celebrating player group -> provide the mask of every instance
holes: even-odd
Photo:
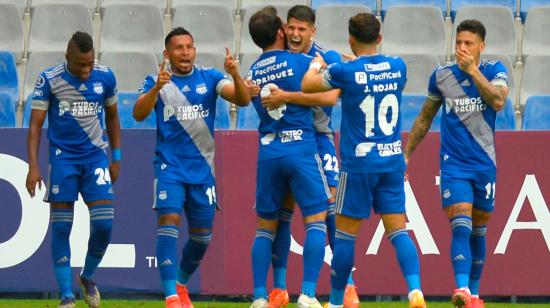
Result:
[[[254,43],[263,51],[242,79],[238,63],[227,48],[224,66],[226,74],[212,68],[195,65],[196,50],[192,34],[184,28],[174,28],[165,38],[164,60],[158,72],[145,77],[133,110],[133,117],[140,122],[155,110],[157,137],[154,159],[154,211],[157,218],[157,239],[156,254],[167,308],[193,308],[186,285],[200,264],[212,238],[213,222],[217,207],[214,162],[215,147],[213,130],[218,96],[239,106],[252,104],[260,119],[259,128],[255,210],[257,222],[251,256],[254,289],[252,308],[282,308],[290,303],[286,285],[287,264],[291,241],[290,224],[296,207],[302,212],[305,234],[301,291],[296,305],[301,308],[322,308],[316,297],[316,287],[322,267],[327,237],[332,252],[330,300],[324,307],[358,308],[360,304],[351,270],[354,265],[355,243],[363,219],[369,218],[372,210],[381,217],[387,237],[393,246],[408,292],[409,308],[427,307],[421,285],[420,264],[417,249],[407,230],[404,187],[407,165],[413,162],[412,153],[427,133],[434,117],[442,105],[440,166],[442,207],[451,225],[451,259],[456,286],[450,298],[454,307],[478,308],[485,306],[479,296],[479,286],[485,259],[485,237],[495,198],[496,164],[494,137],[496,112],[503,108],[508,93],[506,69],[500,62],[481,60],[480,55],[485,46],[485,28],[478,20],[464,20],[456,29],[455,62],[435,69],[430,78],[425,104],[414,124],[407,145],[402,147],[400,110],[403,90],[407,81],[407,66],[400,57],[377,54],[377,47],[382,41],[380,22],[371,13],[360,13],[350,18],[348,25],[350,55],[342,55],[313,40],[316,32],[314,11],[309,6],[297,5],[290,9],[285,22],[278,16],[275,7],[268,6],[254,13],[247,26]],[[29,165],[26,187],[32,197],[41,181],[38,154],[42,123],[48,118],[49,168],[45,201],[51,204],[52,262],[61,297],[59,308],[73,308],[76,302],[72,289],[69,239],[73,221],[74,205],[80,192],[89,210],[91,230],[84,267],[76,278],[88,307],[100,307],[100,294],[93,277],[110,241],[115,206],[112,183],[117,180],[122,159],[115,76],[108,67],[96,64],[93,42],[89,34],[77,31],[68,42],[65,63],[48,69],[40,74],[34,90],[28,139]],[[340,100],[342,107],[339,156],[341,163],[337,159],[331,118],[332,108]],[[187,219],[188,238],[179,257],[176,250],[182,213]],[[273,270],[273,290],[267,290],[267,277],[271,266]],[[102,122],[105,116],[108,140],[104,137]],[[110,144],[111,160],[106,154]],[[358,284],[364,277],[355,277]]]

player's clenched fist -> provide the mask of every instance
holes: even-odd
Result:
[[[162,63],[158,74],[157,79],[155,86],[158,90],[162,89],[164,85],[165,85],[170,82],[171,78],[171,73],[167,68],[169,61],[168,59],[164,59],[163,63]]]

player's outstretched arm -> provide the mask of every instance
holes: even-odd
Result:
[[[423,139],[429,130],[429,129],[434,118],[442,103],[442,100],[434,100],[428,97],[425,102],[423,107],[419,115],[416,119],[411,130],[406,146],[404,154],[406,163],[408,163],[409,159],[416,147]]]
[[[310,93],[323,92],[327,91],[331,89],[324,84],[323,80],[323,76],[321,72],[321,68],[326,68],[327,65],[319,53],[317,55],[312,61],[308,70],[304,76],[302,80],[301,88],[304,93]]]
[[[233,80],[233,84],[229,84],[224,87],[220,93],[223,98],[234,103],[239,106],[246,106],[250,103],[251,99],[250,91],[248,86],[242,78],[239,73],[239,67],[238,63],[231,54],[230,50],[226,46],[226,53],[224,65],[224,68],[227,73],[232,76]]]
[[[117,149],[119,152],[121,147],[120,139],[120,124],[117,105],[116,103],[112,105],[105,108],[105,119],[108,137],[111,148],[113,150]],[[120,167],[120,161],[116,154],[113,154],[113,159],[110,165],[109,170],[112,183],[116,182],[119,175]]]
[[[157,100],[158,95],[160,91],[166,84],[170,82],[171,78],[171,72],[167,68],[168,63],[168,59],[165,59],[162,64],[159,71],[155,85],[146,93],[140,95],[134,106],[133,113],[133,117],[138,121],[142,121],[150,114],[154,107]]]
[[[29,164],[29,168],[26,180],[26,187],[31,197],[35,197],[35,190],[38,183],[39,189],[41,189],[42,180],[40,170],[39,168],[38,151],[40,145],[42,126],[45,120],[47,114],[47,110],[32,109],[31,113],[28,133],[27,144],[28,156]]]
[[[268,109],[275,109],[284,104],[289,103],[306,106],[335,106],[340,93],[339,89],[332,90],[327,92],[317,93],[289,92],[283,90],[279,88],[271,88],[271,94],[262,98],[262,105]]]

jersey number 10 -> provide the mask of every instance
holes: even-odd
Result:
[[[388,94],[382,98],[378,108],[377,116],[380,129],[387,136],[394,134],[394,129],[397,124],[399,112],[399,107],[398,100],[395,94]],[[374,137],[375,119],[375,98],[368,94],[359,106],[361,110],[365,115],[365,133],[366,137]],[[391,119],[388,123],[387,119],[387,114],[390,108],[392,109]]]

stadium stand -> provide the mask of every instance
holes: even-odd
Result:
[[[16,122],[15,107],[11,98],[10,95],[2,92],[0,92],[0,128],[11,128],[16,127]]]
[[[85,6],[88,10],[91,15],[95,12],[97,4],[96,0],[29,0],[29,5],[31,12],[31,13],[35,10],[37,6],[45,4],[77,4]]]
[[[19,96],[18,77],[15,59],[12,53],[7,51],[0,51],[0,93],[7,95],[14,106],[14,108],[19,100]]]
[[[443,16],[447,16],[447,8],[445,0],[382,0],[382,6],[381,11],[382,17],[385,17],[386,12],[390,7],[397,6],[435,6],[440,9]]]
[[[333,49],[341,53],[351,53],[348,42],[348,24],[349,18],[361,12],[372,12],[371,8],[361,5],[323,5],[318,8],[316,12],[316,22],[317,30],[315,40],[327,46],[328,48]]]
[[[106,7],[111,5],[128,4],[148,4],[153,5],[157,7],[162,11],[164,11],[167,7],[167,0],[98,0],[100,5],[100,12],[102,16]]]
[[[79,31],[86,32],[93,35],[92,22],[89,11],[86,7],[81,4],[65,4],[45,3],[36,6],[32,15],[32,20],[30,28],[29,45],[29,52],[44,51],[66,51],[68,41],[74,32]]]
[[[21,17],[23,17],[27,8],[27,0],[0,0],[0,3],[5,3],[14,4],[17,8]]]
[[[525,21],[522,42],[522,50],[523,60],[530,55],[550,55],[550,40],[548,34],[550,27],[550,6],[545,7],[533,7],[530,11]],[[550,1],[547,3],[550,5]]]
[[[523,108],[527,100],[530,96],[541,95],[550,95],[550,56],[540,56],[531,56],[526,59],[521,81],[520,96],[520,107]]]
[[[455,19],[453,29],[462,21],[468,19],[476,19],[482,22],[486,29],[486,36],[485,40],[486,44],[485,53],[490,54],[506,55],[510,57],[512,61],[515,61],[517,56],[517,42],[515,26],[512,11],[509,7],[499,6],[467,6],[459,8]],[[455,43],[456,31],[453,31],[452,40],[452,46],[451,50],[454,50]]]
[[[35,52],[30,55],[27,63],[25,75],[24,79],[23,94],[23,100],[26,100],[33,90],[39,75],[43,71],[48,68],[59,64],[65,61],[65,51],[57,51],[55,52]]]
[[[522,21],[526,21],[526,16],[528,15],[531,8],[543,6],[550,6],[550,1],[546,0],[520,0],[522,1],[517,0],[520,2],[520,14]]]
[[[403,95],[401,105],[401,131],[405,131],[407,132],[411,130],[414,123],[423,106],[426,99],[426,95]],[[438,111],[432,122],[430,129],[430,131],[440,131],[441,111]]]
[[[159,63],[162,61],[162,51],[164,48],[164,40],[163,21],[161,12],[159,8],[153,5],[145,4],[119,4],[106,6],[100,36],[100,52],[117,51],[151,52],[155,54]]]
[[[311,7],[316,10],[319,6],[324,5],[361,5],[369,7],[373,12],[377,12],[378,9],[376,0],[312,0],[312,2]]]
[[[257,53],[252,52],[254,53],[249,53],[241,54],[240,61],[240,72],[242,77],[245,78],[251,66],[261,54],[260,52],[255,52]]]
[[[427,95],[428,81],[434,69],[438,67],[440,64],[438,57],[432,54],[419,54],[417,55],[399,55],[405,62],[407,66],[407,82],[404,91],[405,95]]]
[[[252,40],[249,32],[248,25],[250,19],[253,14],[257,11],[265,6],[265,4],[256,4],[250,5],[242,9],[244,11],[240,37],[240,53],[258,53],[262,50],[256,46]],[[288,11],[293,5],[283,5],[278,3],[276,5],[272,5],[277,9],[278,16],[280,16],[285,22]]]
[[[23,24],[19,9],[13,3],[4,3],[0,2],[0,50],[3,50],[12,52],[15,58],[17,63],[21,63],[24,52],[24,41]]]
[[[117,96],[118,98],[118,108],[120,123],[120,128],[137,129],[151,129],[156,128],[156,115],[154,109],[144,121],[139,122],[134,119],[132,114],[135,103],[139,95],[137,92],[119,92]]]
[[[272,5],[276,7],[281,6],[287,6],[291,7],[298,4],[303,5],[309,5],[309,1],[307,0],[279,0],[275,1],[271,0],[241,0],[241,10],[248,10],[248,8],[257,7],[257,6],[262,7],[266,6],[267,5]],[[284,16],[286,21],[286,12],[285,12]]]
[[[522,130],[550,130],[550,96],[532,96],[527,99],[523,116],[522,125]]]
[[[382,30],[382,41],[381,52],[385,54],[434,54],[438,56],[440,61],[444,61],[446,54],[445,30],[443,17],[439,8],[434,6],[394,6],[389,9],[386,15]]]
[[[236,125],[236,129],[245,130],[257,130],[260,122],[259,118],[252,104],[248,105],[250,106],[242,107],[238,108]]]
[[[23,128],[27,128],[29,127],[30,117],[32,110],[32,96],[28,96],[25,103],[23,107],[23,111],[22,122],[23,120],[22,126]],[[43,128],[47,128],[48,126],[48,117],[46,117],[44,122],[43,124]]]
[[[515,117],[514,105],[510,99],[508,97],[505,104],[504,109],[497,113],[495,128],[497,130],[515,130],[516,128]]]
[[[194,38],[195,45],[197,49],[197,53],[210,52],[224,54],[226,46],[233,52],[235,51],[233,23],[233,18],[232,11],[225,6],[212,4],[183,4],[175,7],[172,25],[173,28],[181,26],[190,31]]]
[[[172,14],[174,13],[173,11],[176,7],[180,5],[193,4],[203,4],[207,5],[209,4],[228,7],[227,8],[233,13],[231,14],[235,14],[238,6],[238,1],[236,0],[172,0]]]
[[[137,92],[146,75],[158,72],[157,60],[154,54],[150,53],[134,52],[106,52],[101,55],[100,63],[106,65],[112,69],[115,74],[117,81],[117,87],[120,92]]]
[[[221,130],[226,130],[230,128],[230,108],[229,110],[230,103],[220,97],[219,96],[216,102],[216,115],[214,125],[214,129]]]
[[[450,12],[453,19],[460,8],[470,6],[501,6],[508,7],[513,13],[515,17],[516,13],[516,0],[451,0],[451,8]]]
[[[195,64],[207,67],[211,67],[216,69],[223,73],[225,73],[224,66],[225,56],[226,55],[221,53],[203,52],[201,50],[197,49],[196,59],[195,60]]]

